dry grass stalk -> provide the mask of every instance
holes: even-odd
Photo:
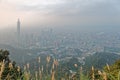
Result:
[[[108,70],[110,71],[110,67],[107,63],[106,65]]]
[[[100,71],[97,72],[99,73],[97,74],[102,75],[102,72]]]
[[[30,66],[28,62],[26,65],[26,67],[29,71]]]
[[[52,65],[52,69],[54,70],[54,62]]]
[[[38,73],[39,72],[35,71],[35,79],[38,80]]]
[[[75,65],[73,66],[77,68],[79,66],[77,64],[73,64]]]
[[[26,72],[25,71],[24,76],[25,80],[30,80],[30,73]]]
[[[51,57],[49,56],[47,56],[46,60],[48,64],[50,61]]]
[[[54,64],[56,67],[56,69],[59,64],[58,60],[56,59],[54,59]]]
[[[51,80],[55,80],[55,71],[52,71],[52,73]]]
[[[43,73],[43,71],[44,69],[42,64],[42,69],[41,69]]]
[[[107,76],[106,72],[103,72],[103,80],[107,80]]]
[[[26,69],[26,65],[24,65],[24,71],[26,71],[27,67]]]
[[[3,71],[4,71],[5,66],[4,59],[2,63],[1,61],[0,70],[0,80],[1,80]]]
[[[17,66],[17,71],[20,72],[20,66]]]
[[[83,69],[81,65],[80,70],[80,74],[82,74]]]
[[[40,80],[42,80],[42,74],[41,70],[39,70],[39,74]]]
[[[92,65],[92,80],[95,80],[95,77],[94,74],[95,76],[94,71],[94,67]]]
[[[13,69],[13,65],[10,61],[9,66],[10,70]]]

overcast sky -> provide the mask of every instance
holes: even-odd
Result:
[[[98,24],[96,25],[103,24],[115,24],[119,25],[120,23],[120,0],[0,0],[0,28],[6,27],[15,26],[16,24],[17,19],[20,18],[21,22],[21,23],[23,26],[44,25],[44,24],[49,25],[87,25],[91,25]]]

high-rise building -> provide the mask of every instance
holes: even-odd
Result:
[[[20,20],[18,18],[17,25],[17,35],[20,36]]]

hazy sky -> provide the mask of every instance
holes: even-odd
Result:
[[[0,28],[14,26],[16,26],[16,22],[19,17],[23,26],[41,25],[47,24],[45,25],[82,25],[101,24],[115,24],[119,25],[120,23],[120,0],[0,0]]]

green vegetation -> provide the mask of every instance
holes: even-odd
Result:
[[[120,55],[114,54],[116,53],[104,52],[96,52],[96,53],[87,57],[86,56],[85,63],[85,69],[90,70],[88,69],[92,67],[90,66],[94,66],[95,68],[102,69],[103,67],[104,65],[105,67],[106,63],[110,65],[114,63],[114,61],[118,60],[119,58],[120,60]],[[91,65],[91,63],[92,63],[92,64]]]
[[[9,58],[9,52],[6,50],[0,50],[0,79],[4,80],[8,80],[13,79],[11,80],[16,80],[20,78],[22,78],[22,74],[21,70],[19,66],[16,66],[16,64],[13,60],[13,63]]]
[[[94,66],[91,66],[91,70],[87,71],[87,73],[85,73],[83,67],[79,67],[79,65],[75,59],[74,58],[70,60],[74,60],[74,64],[73,62],[72,65],[70,65],[70,63],[67,64],[71,66],[72,66],[72,68],[66,67],[65,66],[67,65],[62,66],[60,65],[58,60],[56,59],[54,59],[50,56],[45,56],[43,57],[42,55],[42,58],[46,58],[44,60],[44,66],[43,63],[40,61],[42,60],[40,56],[35,64],[37,64],[37,66],[33,65],[35,66],[31,68],[31,66],[28,62],[25,66],[24,64],[24,68],[22,71],[21,69],[18,65],[17,67],[14,61],[13,63],[9,58],[9,52],[6,50],[0,50],[0,80],[120,80],[120,60],[117,60],[114,64],[110,65],[106,64],[106,66],[104,68],[99,70],[98,68],[94,68]],[[71,70],[74,68],[76,70]]]

